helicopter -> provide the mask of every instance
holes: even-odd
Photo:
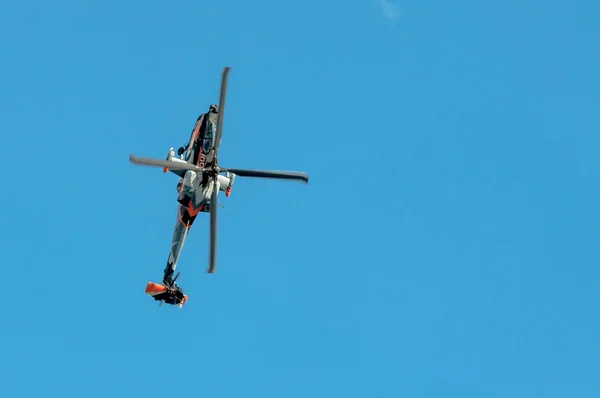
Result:
[[[155,300],[181,308],[189,298],[176,283],[180,273],[173,277],[185,241],[190,229],[199,213],[209,213],[209,240],[207,273],[211,274],[215,272],[216,264],[218,193],[222,191],[229,197],[236,176],[292,180],[308,184],[308,176],[305,172],[287,171],[273,171],[225,168],[218,165],[218,155],[221,142],[228,79],[230,67],[225,66],[222,71],[218,105],[210,104],[208,112],[201,114],[196,120],[187,145],[179,148],[176,156],[173,148],[169,149],[166,160],[141,157],[130,154],[129,159],[132,164],[154,167],[162,167],[164,173],[170,172],[180,177],[177,186],[179,204],[172,239],[171,248],[164,271],[162,283],[147,282],[145,292]]]

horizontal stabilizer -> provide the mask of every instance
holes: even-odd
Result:
[[[170,289],[163,285],[151,282],[148,282],[147,287],[146,285],[145,293],[149,295],[157,301],[163,301],[168,304],[172,305],[176,305],[181,308],[187,300],[188,296],[184,294],[181,290]]]

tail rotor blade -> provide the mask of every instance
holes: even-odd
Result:
[[[213,188],[210,201],[210,219],[209,242],[209,263],[207,271],[209,273],[214,273],[216,265],[216,257],[217,235],[217,213],[218,205],[217,200],[218,192],[217,179],[215,176],[213,184]]]
[[[223,169],[239,176],[265,178],[280,179],[297,180],[302,182],[307,183],[309,178],[307,174],[302,172],[288,171],[277,171],[255,170],[240,169],[226,168],[228,169]]]

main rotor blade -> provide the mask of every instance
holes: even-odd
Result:
[[[218,206],[217,199],[218,193],[217,178],[215,177],[213,181],[213,190],[211,195],[210,204],[210,219],[209,242],[209,262],[207,272],[213,274],[216,266],[216,257],[217,235],[217,210]]]
[[[215,140],[213,146],[215,159],[217,156],[221,141],[223,124],[224,113],[226,100],[226,95],[228,79],[228,75],[231,68],[229,67],[225,67],[222,72],[220,91],[219,104],[217,119],[217,130]]]
[[[129,158],[130,162],[135,164],[148,166],[159,167],[166,167],[175,170],[179,169],[196,171],[203,172],[203,169],[196,166],[190,163],[184,162],[178,162],[156,159],[140,157],[135,156],[130,153]]]
[[[307,174],[302,172],[286,171],[275,171],[253,170],[226,168],[227,169],[222,169],[243,177],[253,177],[264,178],[281,179],[298,180],[307,183],[309,178]]]

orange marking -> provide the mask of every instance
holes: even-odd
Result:
[[[194,210],[192,206],[191,201],[190,204],[186,207],[184,209],[187,213],[190,218],[195,216],[202,210],[204,206],[203,205],[198,208],[199,209]],[[179,221],[183,224],[185,228],[190,228],[190,225],[189,225],[183,221],[182,214],[181,210],[183,205],[179,205],[178,215],[179,219]]]
[[[147,287],[146,285],[145,293],[151,295],[159,294],[164,292],[168,290],[165,286],[151,282],[148,282]]]
[[[186,229],[189,228],[189,225],[184,222],[182,216],[181,209],[182,205],[180,205],[179,208],[178,212],[178,216],[179,220]]]
[[[199,150],[199,154],[198,157],[197,166],[201,168],[205,166],[205,155],[201,147],[197,141],[201,124],[204,120],[202,117],[201,119],[197,120],[196,124],[194,128],[191,143],[192,141],[192,145],[196,145]]]
[[[202,119],[198,119],[194,128],[193,136],[193,140],[191,141],[195,141],[197,137],[199,130]]]
[[[198,209],[194,210],[192,206],[192,202],[190,200],[190,202],[186,208],[186,210],[190,216],[191,217],[195,216],[202,210],[203,206],[202,204]]]
[[[188,296],[187,295],[183,295],[183,299],[181,301],[181,306],[183,306],[186,302],[188,298]]]
[[[205,165],[205,154],[204,154],[201,146],[197,144],[200,151],[198,157],[197,166],[201,168],[203,168]]]

